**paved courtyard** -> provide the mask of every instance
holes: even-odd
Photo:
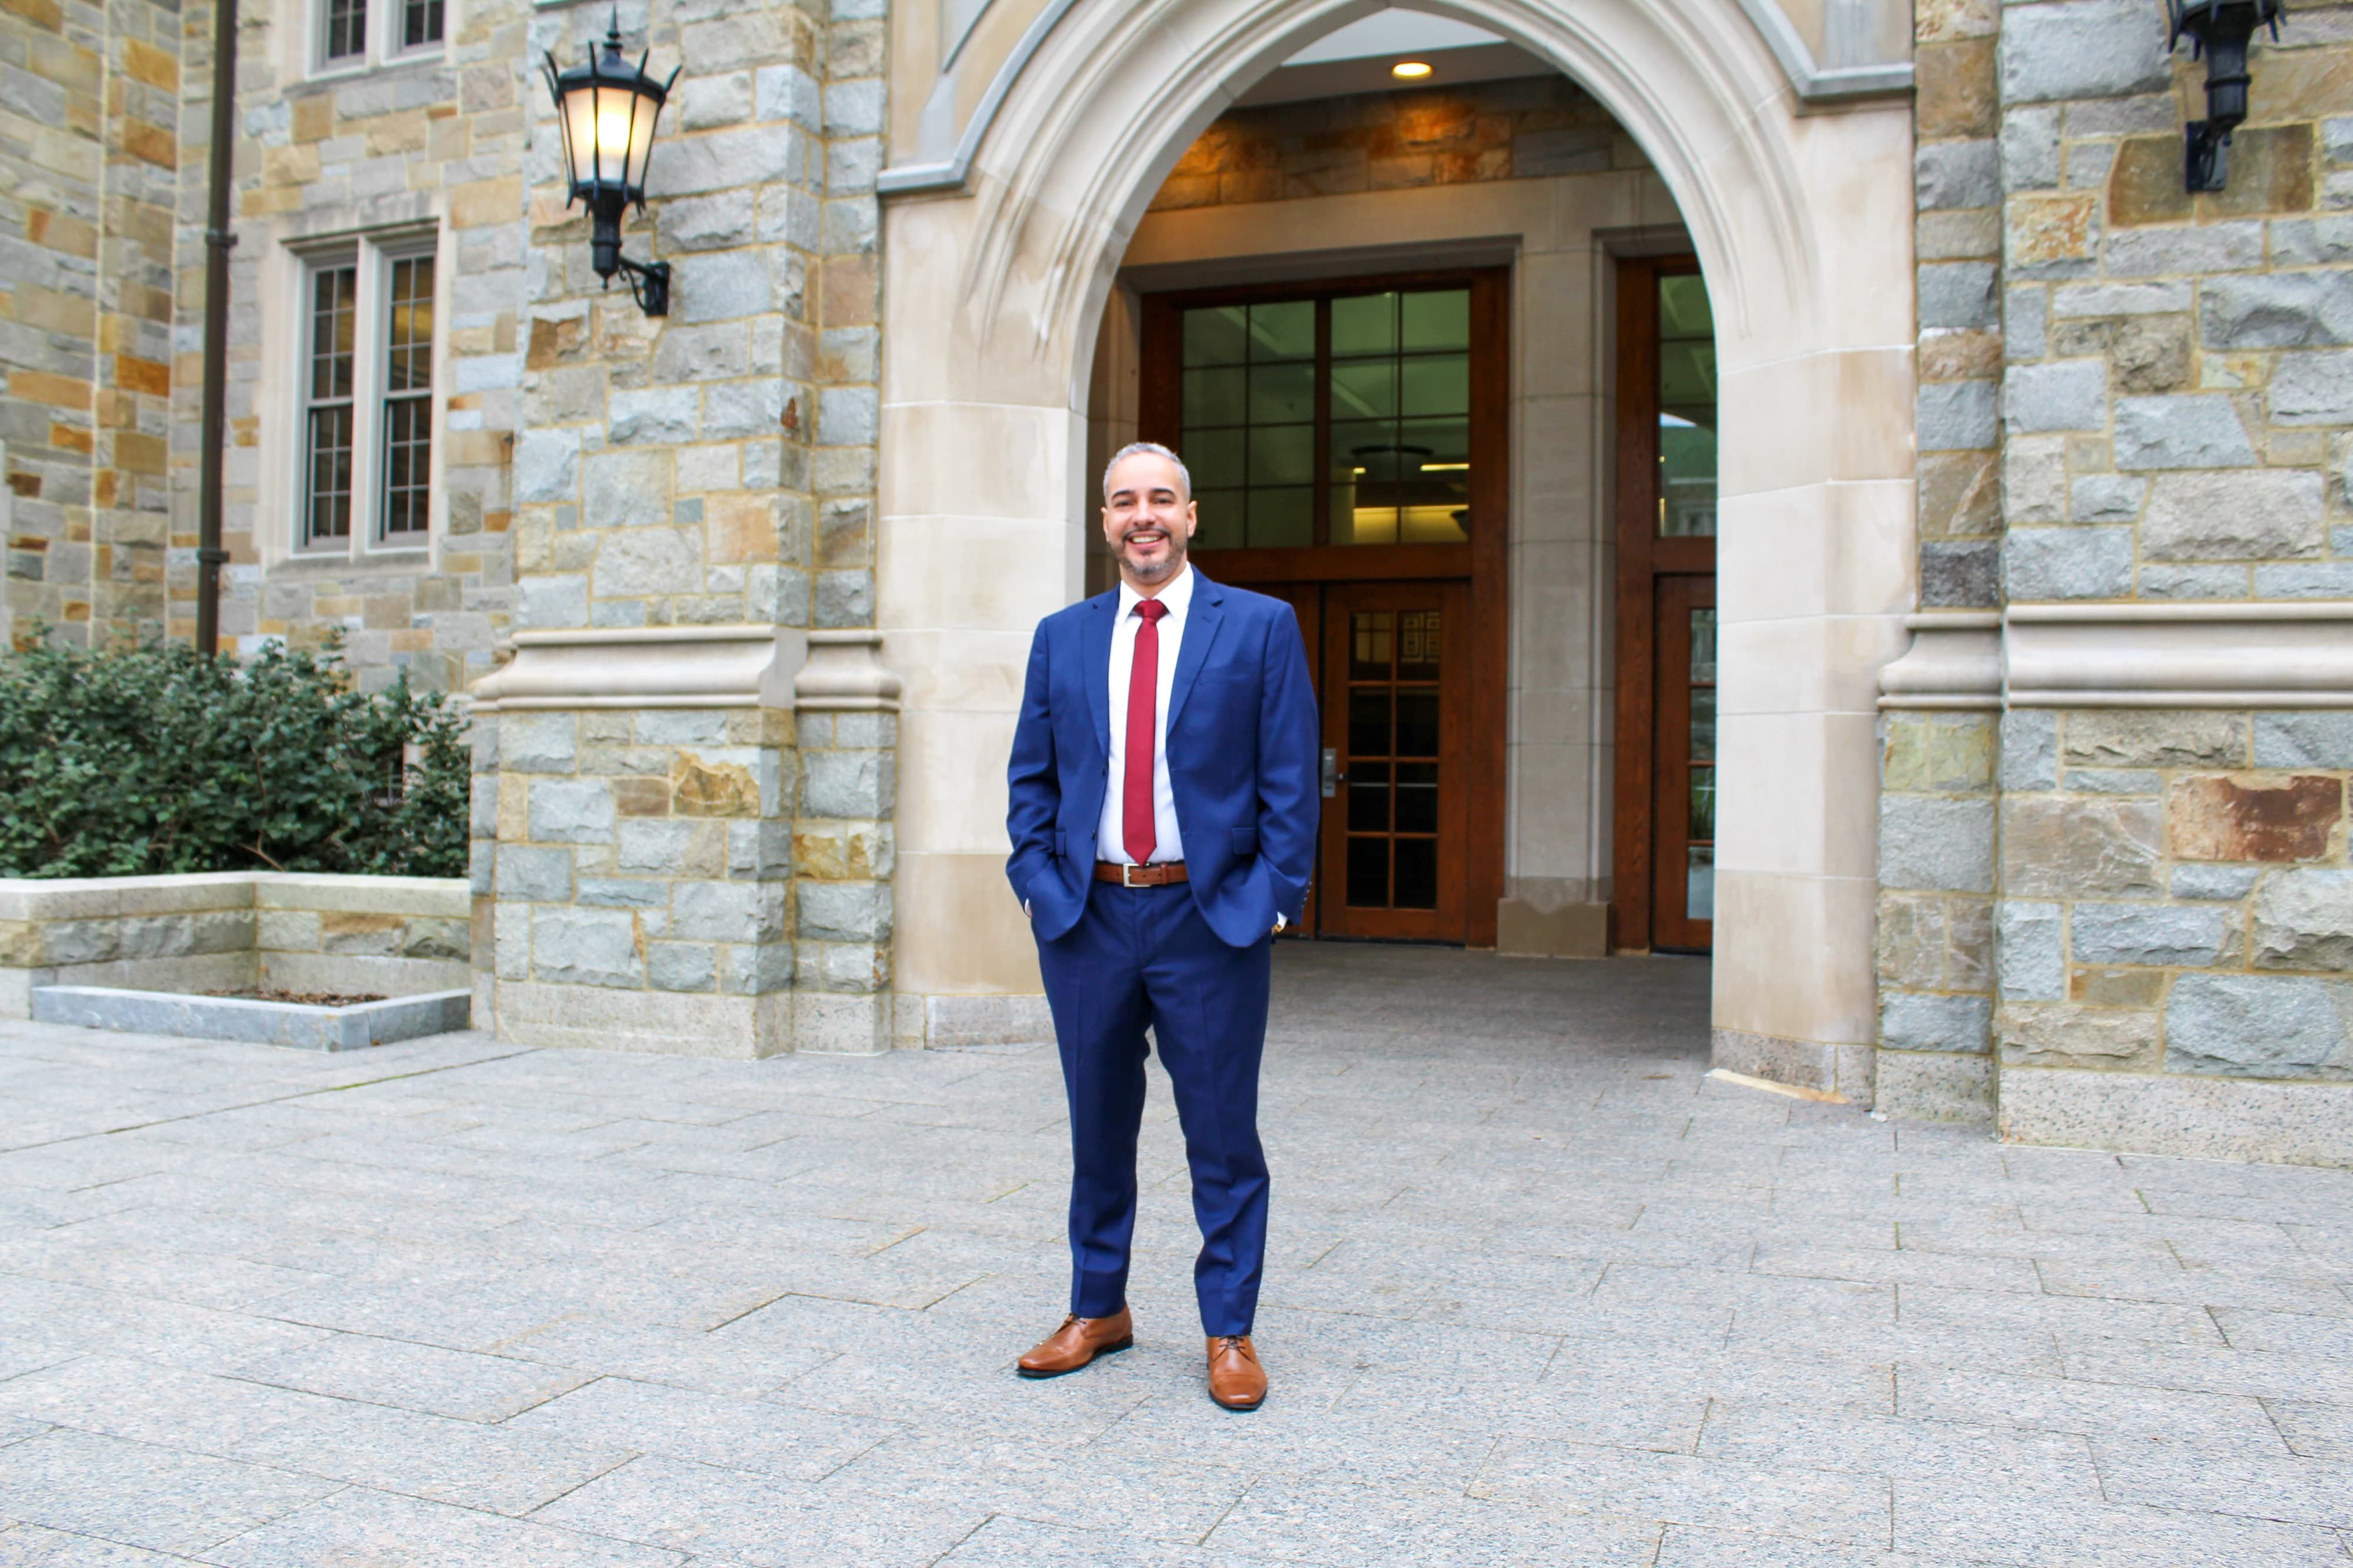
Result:
[[[1050,1049],[743,1063],[511,1049],[470,1034],[343,1057],[0,1024],[0,1563],[288,1565],[1042,1565],[1374,1564],[2336,1564],[2353,1561],[2353,1173],[2000,1148],[1980,1131],[1911,1126],[1704,1080],[1706,969],[1688,959],[1562,964],[1423,951],[1321,948],[1282,952],[1264,1117],[1277,1193],[1261,1338],[1274,1392],[1256,1415],[1221,1413],[1203,1394],[1182,1151],[1163,1083],[1147,1129],[1134,1350],[1062,1381],[1022,1383],[1011,1361],[1060,1316],[1065,1146]]]

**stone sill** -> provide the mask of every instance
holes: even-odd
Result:
[[[252,999],[90,986],[37,986],[31,993],[31,1016],[37,1021],[122,1032],[225,1040],[335,1052],[465,1029],[470,1026],[471,991],[451,990],[336,1007]]]

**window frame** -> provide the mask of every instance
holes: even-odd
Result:
[[[439,37],[412,47],[403,42],[409,0],[358,0],[365,7],[360,28],[362,47],[354,53],[334,56],[327,54],[331,12],[337,0],[308,0],[304,75],[314,79],[341,77],[385,67],[437,58],[446,53],[454,22],[454,0],[438,0],[441,7],[441,29]]]
[[[297,253],[297,319],[292,324],[292,385],[287,545],[290,557],[327,560],[429,554],[447,513],[443,477],[447,421],[445,271],[437,229],[413,228],[351,237]],[[316,329],[315,280],[325,269],[348,266],[356,268],[352,408],[352,448],[348,532],[313,537],[311,530],[311,358]],[[434,262],[431,288],[432,329],[425,349],[425,526],[395,533],[386,528],[390,409],[396,396],[390,386],[392,281],[396,265],[423,258]]]

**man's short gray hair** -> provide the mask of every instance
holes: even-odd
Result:
[[[1124,446],[1113,455],[1103,473],[1103,487],[1104,500],[1108,502],[1111,496],[1111,475],[1119,464],[1134,455],[1146,454],[1161,457],[1174,466],[1179,476],[1185,500],[1191,500],[1189,470],[1176,453],[1168,447],[1156,442],[1136,441]]]

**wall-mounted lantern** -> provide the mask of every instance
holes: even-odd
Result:
[[[2188,122],[2185,131],[2185,184],[2189,192],[2222,191],[2227,178],[2226,151],[2232,131],[2246,118],[2248,99],[2248,47],[2257,27],[2267,27],[2275,40],[2284,8],[2283,0],[2167,0],[2170,26],[2169,50],[2186,37],[2192,42],[2193,57],[2206,59],[2208,119]]]
[[[659,112],[678,73],[659,82],[645,72],[645,55],[633,66],[622,58],[617,15],[601,50],[591,45],[586,63],[558,73],[552,52],[543,64],[561,124],[569,192],[566,205],[578,199],[592,216],[592,267],[607,287],[617,270],[626,275],[633,296],[647,316],[667,315],[670,268],[666,262],[637,263],[621,256],[620,223],[625,207],[632,204],[644,212],[646,174]]]

